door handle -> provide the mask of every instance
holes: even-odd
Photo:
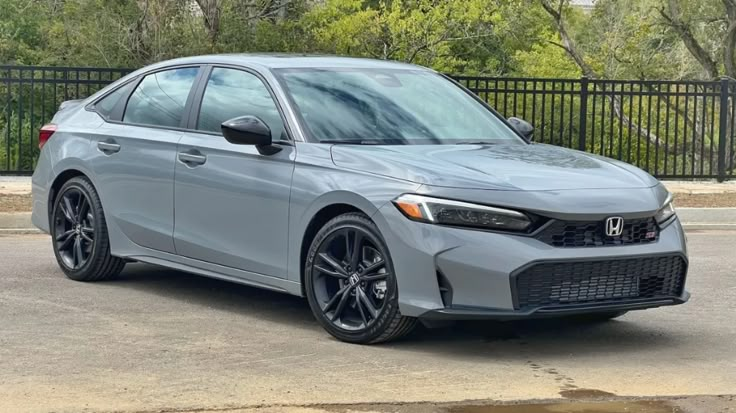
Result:
[[[178,154],[178,159],[183,163],[190,167],[204,164],[206,161],[206,156],[198,152],[182,152]]]
[[[101,141],[97,143],[97,145],[98,149],[104,153],[108,155],[119,152],[121,148],[121,145],[116,143],[113,141]]]

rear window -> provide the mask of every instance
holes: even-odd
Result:
[[[130,123],[172,127],[179,127],[182,119],[187,99],[199,69],[195,67],[190,68],[181,68],[162,71],[150,74],[144,77],[129,99],[125,111],[123,122]]]

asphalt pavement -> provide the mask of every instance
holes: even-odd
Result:
[[[304,299],[140,264],[128,265],[119,281],[82,283],[66,279],[55,262],[47,235],[0,236],[0,412],[29,411],[222,411],[265,406],[270,411],[396,411],[398,405],[407,411],[434,411],[449,402],[484,403],[540,399],[612,399],[638,397],[683,401],[686,412],[734,411],[736,389],[736,231],[690,231],[689,238],[691,265],[687,286],[693,297],[686,305],[630,313],[617,320],[598,325],[566,321],[541,321],[508,323],[476,322],[439,330],[420,330],[399,342],[376,346],[349,345],[332,339],[315,322]],[[719,397],[678,398],[695,395],[723,395]]]

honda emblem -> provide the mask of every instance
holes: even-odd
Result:
[[[621,217],[610,217],[606,219],[605,226],[605,232],[607,236],[612,237],[617,237],[622,235],[624,227],[624,219]]]

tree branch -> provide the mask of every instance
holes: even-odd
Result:
[[[690,27],[682,18],[677,0],[668,0],[668,7],[669,13],[662,8],[658,9],[659,13],[663,18],[676,32],[683,42],[688,50],[703,68],[709,78],[714,79],[718,78],[719,74],[717,65],[713,58],[702,46],[694,36]],[[728,2],[733,0],[722,0]]]
[[[553,7],[549,0],[540,0],[541,4],[548,14],[552,17],[563,44],[556,44],[564,49],[570,57],[574,60],[585,76],[592,78],[596,78],[597,77],[591,66],[584,60],[583,55],[579,52],[575,43],[568,33],[567,28],[562,15],[562,11],[564,0],[559,0],[559,4],[557,8]]]
[[[584,75],[592,79],[596,79],[598,77],[592,67],[585,62],[584,57],[577,48],[573,40],[568,34],[565,22],[562,13],[562,5],[565,0],[560,0],[559,8],[554,8],[548,0],[540,0],[543,7],[553,19],[556,27],[561,38],[562,44],[551,41],[549,42],[564,49],[580,68]],[[634,124],[625,113],[623,107],[620,97],[610,94],[605,97],[610,101],[617,118],[623,126],[627,127]],[[660,139],[653,133],[640,124],[636,127],[641,127],[641,131],[651,143],[659,144]],[[665,146],[665,151],[670,150]]]

